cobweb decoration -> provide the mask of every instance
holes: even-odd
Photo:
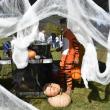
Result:
[[[82,72],[82,78],[86,80],[83,81],[86,82],[92,80],[96,81],[102,84],[106,84],[109,83],[109,80],[106,80],[105,76],[107,77],[109,71],[107,68],[104,73],[100,73],[97,58],[97,56],[93,40],[100,44],[109,50],[110,50],[108,39],[108,33],[110,26],[110,17],[109,13],[105,12],[102,8],[97,5],[91,0],[73,0],[75,1],[69,0],[43,0],[39,0],[35,2],[31,7],[28,1],[29,0],[12,0],[11,2],[8,0],[0,0],[1,4],[5,3],[4,4],[4,6],[1,5],[2,10],[0,19],[4,22],[0,22],[1,29],[0,30],[0,35],[2,36],[6,36],[10,35],[15,32],[17,32],[21,37],[16,36],[18,37],[13,40],[20,41],[17,43],[13,43],[13,47],[14,47],[13,53],[17,53],[15,52],[14,52],[16,47],[17,47],[17,51],[19,50],[18,54],[19,53],[20,53],[22,47],[25,51],[25,55],[24,56],[19,54],[13,55],[13,57],[14,61],[18,68],[23,68],[27,65],[28,61],[27,56],[26,50],[27,52],[27,47],[31,42],[35,40],[35,36],[33,36],[33,40],[32,41],[29,37],[29,40],[27,36],[31,36],[30,33],[24,34],[24,31],[29,30],[26,28],[30,27],[31,32],[33,29],[33,25],[39,25],[38,24],[40,20],[53,15],[57,15],[68,18],[68,28],[70,28],[75,34],[78,40],[82,43],[85,48],[85,54],[83,59]],[[22,44],[20,49],[18,45],[22,38],[22,42],[25,42],[26,39],[26,43],[23,43]],[[36,28],[36,36],[37,38],[38,26]],[[86,58],[91,58],[95,59],[91,61]],[[21,59],[25,59],[25,64],[23,64],[24,60],[21,61]],[[20,61],[16,61],[19,56]],[[7,27],[5,21],[9,22],[9,25],[7,22]],[[14,20],[11,23],[10,20]],[[108,60],[108,58],[106,62],[110,62]],[[104,80],[102,82],[101,78],[102,79]],[[8,16],[6,16],[7,14],[8,12]],[[18,11],[13,11],[16,10]],[[106,66],[107,67],[108,63]]]
[[[10,35],[14,33],[14,31],[15,33],[17,29],[17,25],[19,21],[30,6],[29,2],[28,1],[28,0],[23,1],[25,0],[0,0],[0,35],[1,37],[5,37]]]
[[[17,67],[18,68],[24,68],[26,67],[28,63],[27,48],[30,44],[31,43],[36,40],[36,38],[38,35],[38,31],[39,21],[53,15],[56,15],[61,16],[67,18],[68,22],[68,26],[75,35],[79,42],[83,45],[85,49],[85,53],[83,57],[82,66],[81,71],[85,86],[88,88],[88,81],[95,81],[104,85],[110,83],[110,31],[109,33],[110,27],[110,13],[105,12],[102,8],[97,5],[93,0],[38,0],[31,6],[28,0],[0,0],[0,36],[2,37],[6,37],[13,34],[17,32],[17,36],[14,37],[11,43],[12,44],[13,52],[13,60]],[[105,71],[102,74],[99,70],[98,60],[97,58],[96,47],[94,43],[94,41],[99,44],[106,48],[108,52],[107,54],[106,67]],[[10,103],[15,103],[15,102],[16,98],[12,98],[12,99]],[[11,108],[13,108],[13,104],[7,109],[12,110]],[[1,89],[0,87],[0,92],[3,93],[2,87]],[[110,4],[110,0],[109,1],[109,6]],[[1,106],[2,108],[2,104],[1,102]]]
[[[0,85],[0,110],[38,110],[38,109],[34,107],[30,104],[29,104],[26,102],[25,102],[14,95],[8,91],[3,87]]]
[[[85,48],[85,54],[83,58],[82,67],[82,77],[87,88],[88,86],[87,80],[88,81],[94,81],[98,82],[102,84],[107,84],[110,82],[109,77],[110,76],[109,72],[110,70],[108,66],[107,65],[109,65],[107,62],[109,62],[109,58],[108,57],[106,63],[106,68],[105,72],[101,73],[100,74],[99,67],[97,57],[96,49],[94,44],[93,40],[100,44],[109,50],[110,50],[110,48],[108,40],[108,34],[110,26],[110,17],[109,13],[106,12],[100,7],[91,0],[67,0],[47,0],[49,1],[43,0],[37,0],[39,1],[35,2],[33,6],[29,8],[29,10],[24,14],[23,18],[19,24],[19,27],[24,28],[22,27],[33,25],[34,23],[38,22],[43,19],[50,16],[54,15],[58,15],[64,17],[66,17],[68,20],[68,28],[70,28],[74,33],[79,41],[82,43]],[[31,13],[33,12],[34,14]],[[30,17],[28,16],[31,15]]]

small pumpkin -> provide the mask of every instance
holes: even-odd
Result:
[[[75,68],[71,70],[71,74],[73,79],[77,79],[76,80],[81,78],[81,69],[77,67],[75,67]]]
[[[48,96],[56,96],[60,91],[60,85],[58,84],[52,83],[48,83],[44,85],[43,90],[44,94]]]
[[[30,59],[34,59],[36,55],[36,52],[32,50],[28,50],[28,58]]]
[[[69,105],[71,103],[71,99],[69,95],[65,93],[61,93],[58,95],[53,97],[49,97],[48,100],[49,104],[54,107],[65,107]]]

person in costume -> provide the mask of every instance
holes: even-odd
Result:
[[[62,18],[60,21],[61,27],[62,27],[61,31],[62,30],[63,39],[62,43],[63,42],[62,48],[61,52],[62,50],[62,54],[60,62],[60,74],[59,72],[60,78],[60,85],[63,89],[66,81],[66,93],[69,94],[71,93],[73,87],[72,82],[72,76],[71,72],[74,67],[74,65],[79,63],[79,55],[80,57],[79,50],[79,43],[76,38],[74,34],[72,33],[70,29],[67,28],[67,23],[66,18]]]

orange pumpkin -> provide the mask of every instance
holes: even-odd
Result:
[[[81,78],[81,69],[77,67],[75,67],[75,68],[71,70],[71,74],[73,79],[77,79],[76,80]]]
[[[43,88],[44,94],[48,96],[56,96],[60,91],[60,85],[53,83],[47,83]]]
[[[36,55],[36,52],[32,50],[28,50],[28,58],[30,59],[34,59]]]
[[[53,97],[49,97],[48,100],[49,104],[54,107],[65,107],[69,105],[71,101],[71,99],[69,95],[65,93],[62,93],[58,95]]]

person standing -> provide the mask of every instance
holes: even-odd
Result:
[[[56,43],[55,47],[58,48],[59,46],[59,38],[60,37],[56,36]]]
[[[10,41],[7,41],[3,43],[3,53],[9,57],[10,59],[11,57],[11,45]]]
[[[51,45],[52,47],[52,36],[49,36],[47,39],[47,43]]]
[[[45,30],[42,30],[39,32],[38,41],[43,42],[47,41],[45,39]]]
[[[66,93],[69,94],[71,93],[73,87],[72,82],[72,78],[71,71],[74,67],[74,65],[79,63],[79,43],[76,38],[74,34],[72,33],[70,29],[67,28],[67,23],[66,18],[62,18],[60,21],[60,24],[62,28],[63,41],[61,42],[63,42],[62,49],[62,54],[60,62],[60,74],[59,72],[60,80],[60,84],[63,89],[66,81]]]
[[[56,34],[55,33],[51,33],[52,39],[52,48],[55,48],[56,44]]]

